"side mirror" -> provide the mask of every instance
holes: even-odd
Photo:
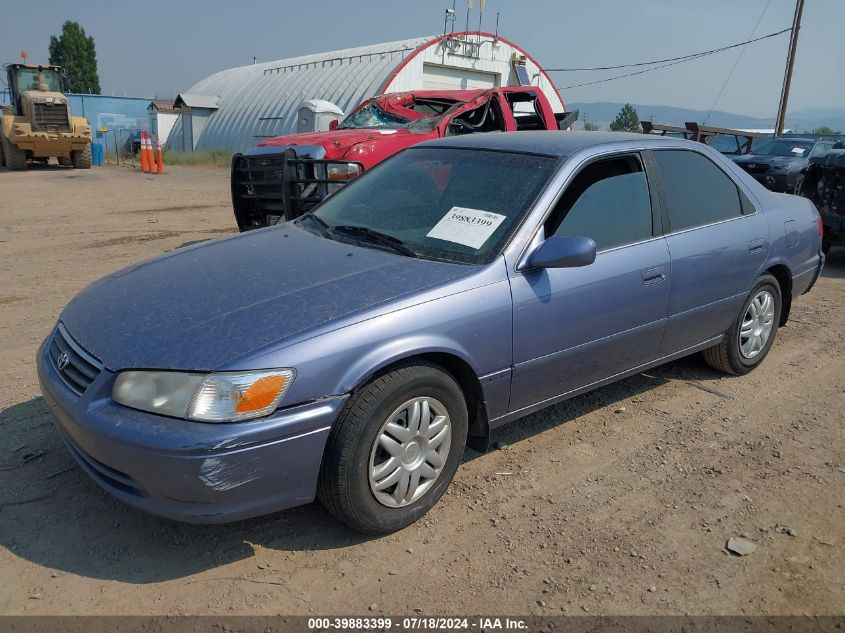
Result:
[[[579,116],[579,110],[572,111],[558,114],[555,115],[557,120],[559,130],[567,130],[575,123]]]
[[[565,268],[586,266],[592,264],[596,258],[596,244],[591,238],[580,236],[550,236],[528,257],[526,267],[530,269],[541,268]]]
[[[329,124],[329,130],[333,131],[333,130],[337,129],[337,128],[339,124],[339,120],[337,119],[333,119]]]

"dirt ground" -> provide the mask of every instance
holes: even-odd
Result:
[[[845,250],[835,251],[815,289],[795,303],[791,320],[761,368],[744,378],[723,378],[694,356],[559,405],[504,428],[493,439],[504,447],[483,455],[469,452],[446,496],[421,522],[395,535],[369,540],[342,528],[316,504],[271,516],[223,526],[190,526],[152,517],[114,501],[77,468],[62,444],[39,394],[34,365],[35,351],[70,298],[90,282],[121,267],[180,246],[234,231],[227,170],[184,168],[153,178],[117,166],[81,171],[53,167],[18,174],[0,170],[0,612],[4,614],[584,614],[845,614],[845,446],[843,428],[845,385]],[[744,558],[726,553],[725,544],[730,536],[743,536],[758,546]]]

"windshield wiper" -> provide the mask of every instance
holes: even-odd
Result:
[[[297,222],[301,223],[307,220],[311,220],[315,224],[320,234],[325,237],[330,237],[330,225],[323,220],[317,216],[309,213],[301,217]]]
[[[331,231],[349,235],[365,237],[372,241],[388,247],[397,252],[406,256],[416,258],[418,253],[404,245],[403,241],[390,235],[363,226],[351,225],[336,225],[331,228]]]

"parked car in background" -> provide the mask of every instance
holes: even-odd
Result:
[[[833,246],[845,246],[845,142],[839,140],[828,153],[823,155],[811,157],[798,193],[812,201],[821,213],[824,233],[823,240],[823,250],[826,254]]]
[[[734,162],[745,170],[770,190],[779,192],[798,193],[807,167],[811,158],[821,156],[830,151],[836,141],[831,139],[781,137],[772,139],[765,143],[755,144],[750,154],[733,158]]]
[[[366,100],[330,131],[287,135],[264,140],[251,153],[234,155],[231,176],[232,203],[238,227],[242,231],[274,224],[296,218],[361,173],[404,148],[434,138],[492,131],[554,130],[567,128],[576,120],[578,112],[555,113],[542,91],[533,85],[480,90],[431,90],[386,94]]]
[[[751,372],[768,354],[795,298],[811,289],[823,266],[819,215],[810,200],[771,193],[711,147],[685,140],[598,132],[457,135],[411,147],[373,168],[299,219],[277,226],[174,251],[97,281],[70,301],[38,353],[37,364],[44,397],[72,454],[95,482],[127,503],[173,519],[215,523],[268,513],[319,499],[335,517],[361,532],[384,533],[404,528],[424,515],[444,493],[468,445],[483,451],[492,429],[555,403],[696,351],[714,368],[733,375]]]

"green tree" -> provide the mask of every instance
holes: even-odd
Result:
[[[614,131],[635,132],[641,132],[638,114],[635,109],[630,103],[626,103],[621,109],[614,121],[610,123],[610,130]]]
[[[829,126],[822,126],[812,130],[810,134],[821,135],[837,135],[841,133],[837,129],[836,131],[832,130]]]
[[[590,121],[585,121],[584,124],[584,130],[587,131],[597,131],[600,129],[599,125]]]
[[[89,37],[81,26],[73,21],[66,21],[62,27],[62,32],[60,36],[51,36],[49,44],[49,63],[62,66],[68,78],[68,89],[73,93],[97,94],[101,92],[97,68],[95,45],[93,37]]]

